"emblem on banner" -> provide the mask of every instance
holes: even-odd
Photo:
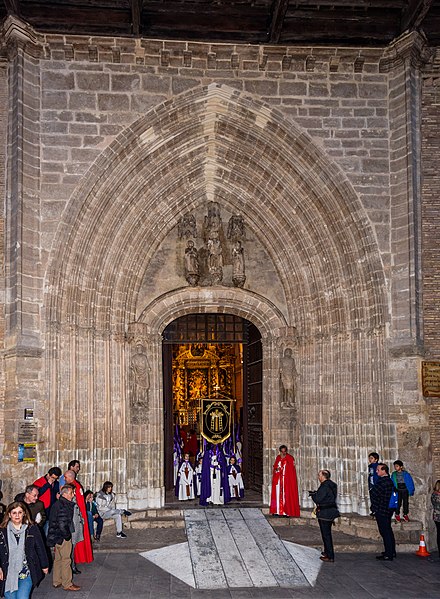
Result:
[[[202,406],[202,425],[201,434],[209,443],[217,444],[226,440],[231,435],[231,399],[210,399],[206,398],[201,400]]]

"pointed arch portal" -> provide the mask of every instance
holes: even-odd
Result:
[[[296,453],[302,490],[311,487],[318,466],[338,469],[342,509],[367,513],[369,499],[363,480],[351,474],[359,471],[365,452],[380,446],[385,454],[395,443],[395,433],[387,412],[387,361],[384,338],[388,316],[383,269],[374,235],[362,205],[344,174],[297,125],[258,99],[214,83],[165,102],[127,128],[97,159],[69,202],[56,235],[46,279],[48,395],[51,414],[47,446],[40,452],[45,465],[65,460],[74,448],[98,479],[112,478],[133,506],[158,506],[164,503],[163,456],[163,397],[161,335],[168,324],[183,314],[211,312],[233,313],[252,322],[261,331],[263,352],[263,498],[268,499],[271,463],[278,443],[287,442]],[[265,258],[259,273],[273,273],[277,293],[258,288],[259,271],[250,272],[244,289],[222,286],[191,288],[174,273],[167,278],[169,263],[163,262],[164,276],[156,281],[177,281],[173,288],[161,289],[155,299],[142,304],[145,275],[185,212],[201,210],[210,202],[216,202],[230,213],[243,215]],[[293,350],[298,370],[296,405],[281,406],[279,389],[280,357],[287,346]],[[134,417],[131,390],[133,383],[132,349],[139,341],[146,367],[141,415]],[[89,414],[89,428],[74,425],[67,433],[61,423],[79,411]]]

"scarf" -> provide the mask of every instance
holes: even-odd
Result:
[[[28,527],[28,524],[23,524],[18,531],[14,526],[10,520],[7,525],[7,530],[9,553],[9,563],[6,581],[5,591],[10,592],[18,591],[18,578],[19,574],[22,569],[25,558],[25,534]],[[19,541],[17,545],[16,537],[19,536]]]

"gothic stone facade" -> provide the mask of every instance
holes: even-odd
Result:
[[[309,505],[306,490],[315,486],[317,469],[328,466],[339,485],[341,511],[368,514],[368,494],[365,474],[368,452],[376,449],[387,462],[400,457],[413,473],[417,488],[413,515],[429,521],[428,494],[433,478],[440,475],[439,402],[423,398],[420,377],[422,359],[439,359],[438,296],[440,185],[435,159],[439,154],[440,54],[427,47],[423,37],[412,32],[384,48],[245,46],[42,34],[9,17],[1,31],[0,80],[0,148],[2,308],[1,430],[3,491],[7,496],[54,465],[65,465],[73,456],[81,459],[85,484],[95,488],[109,478],[130,507],[163,506],[163,393],[161,333],[176,317],[196,312],[224,312],[242,316],[260,328],[263,347],[264,500],[268,501],[271,469],[277,446],[285,441],[297,458],[303,507]],[[189,278],[184,258],[187,237],[194,237],[196,249],[210,257],[206,235],[209,210],[216,212],[223,264],[222,277]],[[37,463],[17,463],[18,427],[25,408],[33,408],[37,431]],[[237,215],[243,226],[245,278],[235,283],[227,225]],[[285,348],[292,349],[297,371],[295,401],[285,404],[280,395],[280,369]],[[143,373],[137,381],[133,358],[139,343],[143,349]]]

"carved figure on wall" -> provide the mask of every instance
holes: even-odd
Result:
[[[245,267],[244,250],[242,246],[241,241],[235,241],[232,251],[232,280],[235,287],[243,287],[246,279],[245,272]]]
[[[151,369],[143,345],[137,343],[135,352],[131,358],[130,369],[131,406],[136,409],[143,408],[143,409],[148,408],[148,402],[150,383],[150,375]]]
[[[237,214],[238,215],[232,215],[229,220],[228,224],[227,237],[232,241],[237,241],[242,240],[245,236],[245,229],[244,220],[242,216]]]
[[[212,238],[218,238],[222,224],[219,204],[216,202],[210,202],[208,205],[208,214],[205,218],[205,230],[208,236]]]
[[[292,350],[291,348],[285,348],[283,356],[281,360],[280,376],[281,388],[281,407],[295,407],[296,379],[298,375]]]
[[[189,213],[188,213],[181,217],[178,223],[178,233],[179,239],[187,238],[197,238],[197,229],[195,216]]]
[[[210,237],[207,244],[208,252],[208,269],[211,276],[211,284],[214,285],[218,284],[222,281],[223,277],[223,252],[220,240],[216,237]]]
[[[190,239],[187,243],[187,246],[185,250],[185,277],[188,283],[192,286],[197,286],[200,278],[200,267],[199,262],[198,251],[195,246],[194,241]]]

